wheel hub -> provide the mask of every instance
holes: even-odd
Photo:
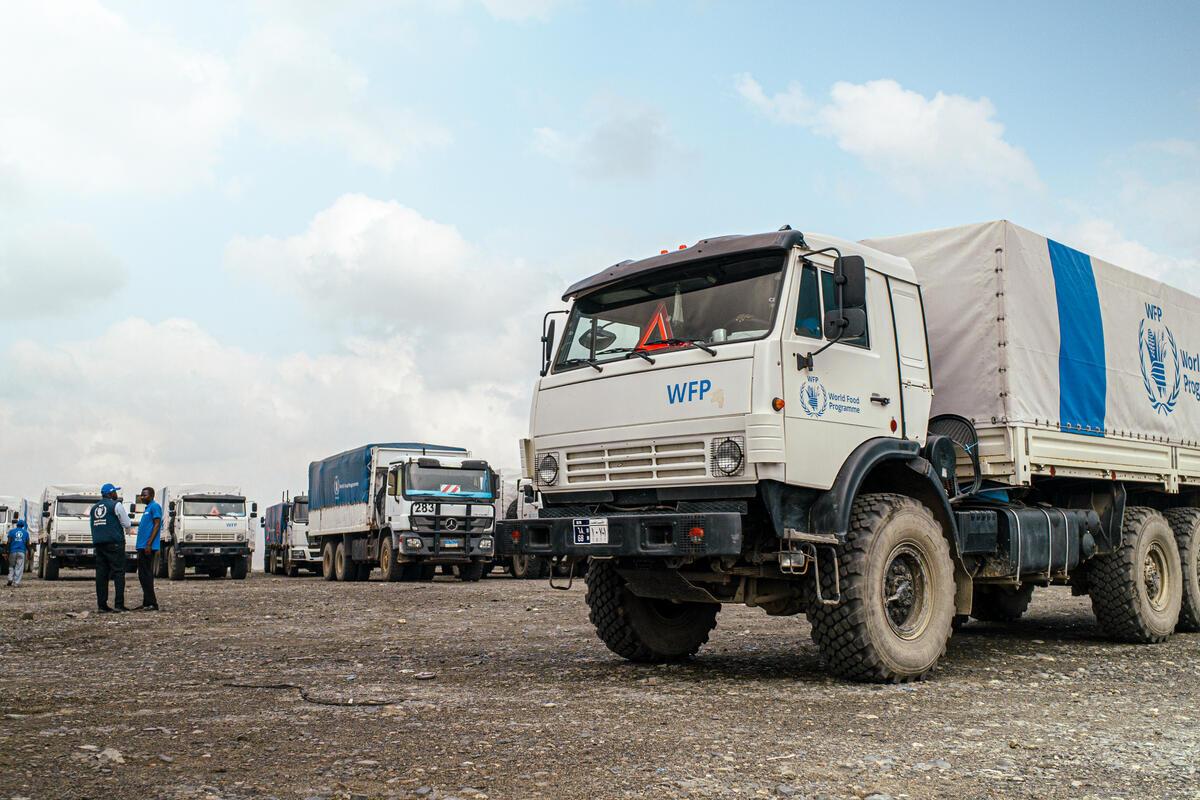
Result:
[[[1143,581],[1148,601],[1157,611],[1161,611],[1166,607],[1167,595],[1164,578],[1166,574],[1166,556],[1159,544],[1155,542],[1148,548],[1143,565]]]
[[[903,639],[917,638],[927,626],[930,613],[930,605],[928,595],[928,584],[929,566],[923,553],[911,543],[903,543],[895,548],[889,557],[883,577],[882,600],[886,619],[894,632]]]

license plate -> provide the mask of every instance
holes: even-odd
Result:
[[[213,547],[208,550],[212,554],[218,554],[221,552],[221,548],[217,547]]]
[[[84,548],[83,550],[83,554],[86,555],[92,555],[93,553],[93,548]]]
[[[428,502],[415,502],[412,506],[412,514],[437,515],[437,504]]]
[[[457,539],[442,539],[442,546],[446,548],[461,548],[462,544],[461,540]]]
[[[609,544],[608,518],[589,518],[587,519],[573,519],[574,545],[586,545]]]

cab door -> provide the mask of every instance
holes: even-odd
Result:
[[[798,271],[782,338],[787,483],[829,489],[844,461],[854,449],[869,438],[901,436],[901,402],[895,338],[886,276],[866,270],[867,330],[863,337],[836,342],[814,357],[811,369],[802,366],[803,358],[828,344],[821,331],[825,311],[835,308],[832,262],[819,256],[810,263],[798,262]]]

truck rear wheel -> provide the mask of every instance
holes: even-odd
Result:
[[[1092,559],[1088,577],[1093,610],[1101,630],[1113,638],[1134,643],[1151,643],[1164,641],[1174,630],[1179,619],[1183,592],[1182,568],[1175,536],[1166,519],[1156,510],[1144,507],[1129,507],[1125,512],[1121,546],[1113,553]]]
[[[333,540],[328,540],[323,544],[322,551],[322,558],[321,575],[325,581],[332,581],[336,580],[335,566],[336,558],[336,544]]]
[[[586,577],[586,601],[589,607],[589,617],[599,637],[611,651],[630,661],[645,663],[661,663],[681,660],[694,654],[707,642],[720,608],[718,603],[680,602],[638,597],[630,591],[625,581],[610,562],[593,561]]]
[[[334,555],[334,572],[338,581],[343,582],[354,581],[358,579],[358,570],[357,565],[353,562],[344,542],[337,542],[336,549]]]
[[[275,574],[274,553],[273,549],[267,549],[264,559],[264,573],[269,574]]]
[[[160,578],[167,578],[167,545],[162,545],[159,550],[153,550],[153,568],[155,577]]]
[[[509,568],[510,573],[514,578],[523,579],[545,579],[549,573],[549,564],[547,560],[538,556],[524,555],[516,555],[511,557]]]
[[[981,621],[1010,622],[1018,620],[1028,608],[1035,585],[1025,584],[1016,588],[1008,586],[981,584],[974,587],[971,616]]]
[[[168,579],[174,581],[178,581],[184,578],[186,566],[186,562],[183,556],[179,554],[176,548],[172,545],[167,548],[168,575]]]
[[[808,614],[814,640],[832,671],[845,678],[864,681],[899,682],[920,679],[933,670],[945,650],[955,613],[953,564],[945,537],[929,509],[912,498],[894,494],[863,494],[854,503],[846,543],[838,548],[838,574],[842,601],[832,607],[813,601]],[[832,574],[822,574],[822,594],[828,598],[836,593]]]
[[[1183,590],[1180,616],[1175,631],[1186,632],[1200,632],[1200,508],[1178,508],[1167,512],[1166,517],[1175,535],[1181,563]]]
[[[405,565],[398,563],[395,550],[391,546],[390,536],[385,536],[380,544],[379,563],[383,580],[389,582],[396,582],[405,576]]]

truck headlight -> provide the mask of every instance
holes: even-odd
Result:
[[[536,464],[536,476],[539,484],[545,486],[550,486],[556,484],[559,474],[559,463],[557,457],[552,453],[542,453],[537,457]]]
[[[419,537],[406,537],[404,540],[405,549],[416,550],[420,550],[423,546],[423,540]]]
[[[189,533],[184,536],[184,541],[191,542],[194,538],[194,534]]]
[[[245,541],[246,537],[244,533],[239,532],[236,536],[236,541],[241,542]]]
[[[744,467],[744,439],[740,436],[732,436],[714,439],[711,448],[711,472],[714,477],[730,477],[742,474]]]
[[[485,551],[491,551],[493,548],[493,541],[492,537],[485,537],[480,540],[479,545],[479,549]]]
[[[66,542],[67,540],[67,535],[63,533],[59,533],[57,537],[57,541],[61,543]]]

